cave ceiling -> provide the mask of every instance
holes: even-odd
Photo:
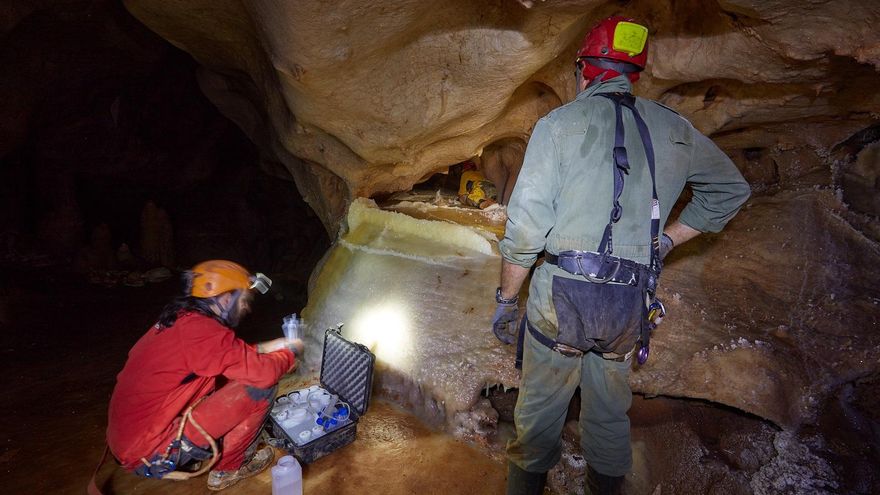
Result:
[[[635,89],[639,95],[655,98],[682,113],[702,131],[712,136],[734,159],[755,188],[810,184],[829,185],[835,180],[828,160],[834,147],[880,120],[880,35],[875,27],[880,19],[880,4],[871,0],[816,1],[694,0],[659,2],[543,1],[399,0],[387,1],[125,0],[126,8],[148,27],[195,58],[201,66],[198,80],[205,94],[262,149],[267,168],[281,166],[291,173],[300,191],[332,234],[352,198],[410,189],[419,182],[500,142],[526,141],[537,118],[574,97],[573,57],[581,38],[593,23],[609,14],[626,13],[650,26],[651,46],[648,68]]]

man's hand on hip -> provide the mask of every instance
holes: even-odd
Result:
[[[665,227],[663,233],[660,238],[660,255],[662,261],[674,247],[678,246],[699,235],[701,232],[677,221]]]
[[[659,255],[661,260],[665,259],[665,258],[674,247],[674,242],[670,236],[665,233],[663,233],[660,238],[659,247]]]

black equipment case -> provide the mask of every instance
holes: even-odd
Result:
[[[320,386],[350,405],[350,422],[330,431],[325,434],[302,445],[297,445],[270,414],[269,419],[271,434],[276,441],[272,443],[286,450],[304,464],[308,464],[354,441],[359,418],[365,413],[370,401],[375,356],[364,346],[345,339],[341,336],[341,327],[326,330],[320,376]]]

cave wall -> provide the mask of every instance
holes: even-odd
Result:
[[[671,327],[682,331],[657,334],[654,363],[633,378],[634,390],[650,395],[680,395],[724,403],[788,427],[813,420],[818,406],[840,384],[875,373],[877,312],[873,268],[877,256],[878,128],[880,117],[880,36],[874,28],[880,18],[880,3],[869,1],[814,2],[738,0],[661,2],[456,0],[436,4],[413,0],[318,2],[125,0],[126,7],[147,26],[193,56],[200,64],[199,82],[207,97],[263,150],[287,168],[331,235],[336,232],[346,208],[356,197],[405,190],[454,164],[478,155],[488,174],[503,178],[515,171],[535,121],[575,96],[572,60],[583,35],[597,20],[621,12],[647,23],[651,33],[649,64],[635,92],[662,102],[684,115],[725,150],[757,192],[746,213],[719,236],[705,236],[677,252],[665,275]]]
[[[503,138],[526,140],[535,121],[550,109],[574,97],[572,62],[579,40],[596,20],[622,11],[647,23],[651,30],[650,65],[636,91],[666,103],[684,114],[701,130],[716,137],[758,189],[789,185],[833,183],[826,157],[834,145],[877,122],[880,109],[877,68],[880,63],[880,36],[873,27],[880,18],[880,6],[871,1],[816,2],[729,0],[722,1],[632,2],[573,1],[543,2],[500,0],[481,2],[456,0],[434,4],[414,0],[326,2],[125,0],[126,7],[150,28],[192,55],[201,64],[200,83],[211,100],[258,144],[291,171],[304,198],[316,210],[330,233],[334,233],[345,207],[354,197],[405,189],[450,165],[476,155]]]

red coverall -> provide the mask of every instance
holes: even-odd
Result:
[[[117,383],[110,401],[107,440],[111,451],[126,469],[132,470],[138,466],[142,457],[148,460],[156,453],[162,453],[174,438],[182,415],[188,406],[209,394],[194,410],[193,417],[214,439],[223,439],[221,458],[213,469],[224,471],[236,470],[243,464],[245,451],[258,434],[274,396],[274,388],[280,377],[292,369],[296,358],[290,350],[259,354],[254,347],[237,338],[232,330],[213,319],[197,313],[182,313],[171,327],[164,329],[152,326],[129,352],[128,360],[117,378]],[[188,423],[183,434],[197,446],[206,446],[209,442]],[[216,378],[222,375],[230,381],[216,392]]]

